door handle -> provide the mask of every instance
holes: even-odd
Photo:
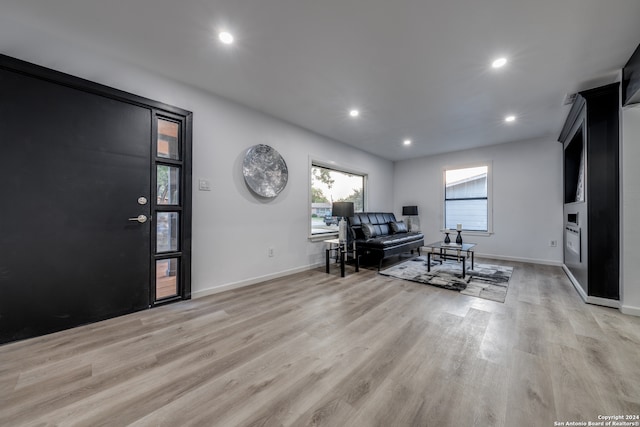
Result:
[[[144,215],[142,214],[135,217],[127,219],[130,221],[136,221],[140,223],[144,223],[149,219]]]

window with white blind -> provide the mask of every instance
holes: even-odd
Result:
[[[472,231],[489,232],[489,169],[488,165],[481,166],[456,169],[447,169],[444,173],[444,215],[445,221],[444,228],[451,229],[456,229],[457,225],[461,224],[463,230]]]

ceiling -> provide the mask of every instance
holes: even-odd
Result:
[[[513,141],[557,137],[570,107],[562,105],[566,94],[615,81],[619,72],[640,42],[640,1],[636,0],[171,0],[2,0],[2,15],[83,45],[95,51],[134,64],[235,101],[275,117],[390,160],[403,159]],[[216,39],[221,28],[233,33],[237,41],[228,47]],[[505,67],[495,70],[490,63],[500,55],[509,59]],[[350,108],[358,108],[362,113],[355,119],[348,115]],[[510,113],[518,117],[513,123],[504,123],[504,117]],[[402,145],[406,138],[413,140],[411,146]]]

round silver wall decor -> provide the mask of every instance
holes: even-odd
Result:
[[[249,148],[246,153],[243,162],[243,174],[245,181],[251,190],[260,196],[267,198],[272,198],[277,196],[286,186],[288,179],[288,171],[286,163],[280,154],[273,148],[264,144],[259,144]]]

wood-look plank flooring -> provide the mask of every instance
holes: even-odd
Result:
[[[412,426],[553,426],[555,421],[598,421],[598,415],[640,414],[640,318],[623,315],[614,309],[585,305],[559,267],[490,260],[515,267],[505,304],[462,295],[456,292],[382,276],[368,268],[341,278],[335,265],[330,275],[319,269],[191,301],[182,302],[0,347],[0,426]]]

